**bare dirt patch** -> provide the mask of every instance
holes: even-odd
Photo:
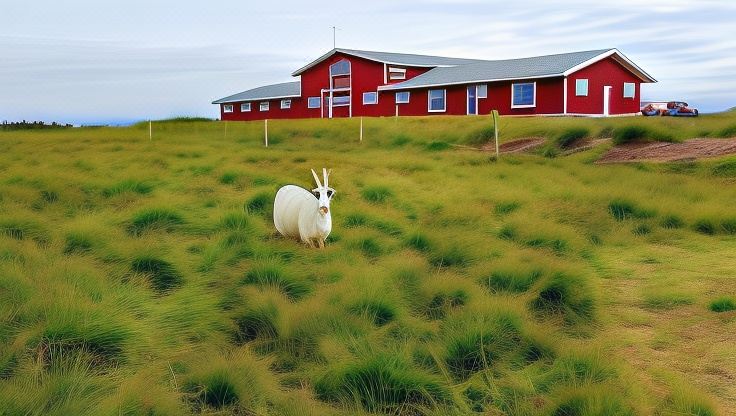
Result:
[[[667,143],[663,142],[647,143],[636,143],[618,146],[611,149],[600,159],[595,163],[619,163],[644,161],[665,162],[681,161],[736,154],[736,138],[734,139],[694,139],[681,143]]]

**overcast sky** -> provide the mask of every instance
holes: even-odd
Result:
[[[338,26],[337,47],[486,59],[500,59],[616,47],[660,81],[642,87],[642,99],[683,99],[705,111],[719,111],[736,105],[736,0],[704,0],[526,1],[374,0],[369,2],[307,1],[236,1],[186,2],[179,0],[53,0],[20,1],[6,0],[0,7],[0,120],[40,120],[79,123],[109,123],[187,115],[218,117],[217,109],[210,101],[264,84],[291,81],[290,73],[332,48],[332,25]]]

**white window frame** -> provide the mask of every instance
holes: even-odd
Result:
[[[350,95],[344,95],[340,96],[333,96],[331,100],[331,106],[333,107],[337,107],[350,106],[352,101],[352,99]],[[343,97],[347,98],[347,102],[337,104],[335,103],[335,99],[342,99]],[[329,96],[328,99],[329,101]]]
[[[266,101],[267,102],[261,102],[259,105],[259,111],[262,112],[266,112],[270,110],[270,102]]]
[[[308,97],[308,108],[311,109],[316,109],[321,107],[322,103],[321,97]],[[314,100],[318,101],[316,105],[312,105],[313,100]]]
[[[589,80],[587,79],[576,79],[575,90],[575,96],[580,97],[587,97],[589,94]],[[584,88],[583,90],[583,86],[584,84]]]
[[[446,112],[447,105],[447,94],[446,89],[432,89],[428,90],[428,112],[435,113]],[[433,91],[442,91],[443,95],[443,108],[441,109],[437,109],[433,110],[431,106],[432,100],[431,92]]]
[[[233,104],[227,104],[223,105],[223,112],[226,113],[232,113],[234,112],[234,108]]]
[[[364,92],[363,95],[363,105],[374,105],[378,104],[378,92]],[[366,97],[371,95],[371,94],[375,96],[375,100],[371,102],[372,101],[367,101]]]
[[[476,87],[476,93],[477,99],[486,99],[488,96],[488,85],[486,84],[478,84]]]
[[[389,67],[388,70],[389,76],[389,80],[405,80],[406,78],[406,69],[402,68],[393,67]]]
[[[623,98],[635,98],[636,94],[636,84],[634,83],[624,82],[623,85]],[[630,85],[631,87],[632,94],[628,97],[626,93],[627,89],[627,85]]]
[[[511,109],[524,108],[532,108],[536,107],[537,89],[536,81],[534,82],[512,83],[511,86]],[[514,105],[514,87],[517,85],[529,85],[529,84],[533,85],[533,104]]]
[[[251,103],[241,103],[240,109],[241,113],[244,112],[251,112],[252,108],[252,107]]]
[[[411,95],[409,91],[406,91],[402,92],[397,92],[395,95],[395,103],[398,104],[408,104],[410,101],[410,97]],[[404,101],[399,100],[399,95],[401,94],[406,94],[406,100]]]
[[[285,109],[290,109],[291,107],[291,99],[283,99],[282,101],[281,99],[280,107],[282,110]]]

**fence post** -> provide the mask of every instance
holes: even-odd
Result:
[[[268,147],[268,119],[265,119],[264,121],[265,137],[265,147]]]
[[[498,160],[500,156],[499,149],[499,141],[498,137],[499,133],[498,128],[499,118],[499,114],[497,110],[493,110],[492,113],[493,120],[494,124],[494,134],[495,142],[496,156],[497,160]]]

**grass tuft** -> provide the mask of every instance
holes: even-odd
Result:
[[[167,231],[172,231],[178,226],[185,223],[181,215],[175,211],[163,208],[154,208],[142,211],[136,214],[132,219],[127,229],[130,234],[135,236],[139,236],[148,231],[160,229]]]
[[[282,291],[286,296],[293,300],[297,300],[308,294],[311,290],[308,284],[302,281],[296,279],[286,274],[283,268],[275,264],[257,265],[247,272],[241,282],[245,284],[255,284],[263,286],[270,286],[275,287]]]
[[[271,213],[273,204],[273,195],[270,193],[262,192],[249,199],[246,204],[245,209],[248,214],[255,215],[261,215],[266,216]]]
[[[393,196],[392,192],[388,187],[384,186],[370,186],[362,190],[361,194],[364,199],[369,202],[375,204],[380,204],[386,202],[389,198]]]
[[[92,238],[84,233],[78,232],[73,232],[66,235],[66,243],[63,251],[65,255],[66,254],[83,254],[88,252],[92,250],[93,245]]]
[[[586,128],[582,127],[572,127],[565,130],[556,136],[554,140],[555,144],[559,147],[563,149],[568,149],[573,145],[577,143],[590,136],[590,130]]]
[[[531,303],[532,308],[539,313],[543,314],[562,315],[567,324],[573,324],[588,323],[593,321],[595,314],[595,302],[586,281],[579,277],[557,272],[543,286],[535,299]]]
[[[196,381],[188,381],[184,386],[184,391],[191,394],[191,401],[195,403],[197,408],[201,408],[207,406],[216,409],[220,409],[237,404],[240,400],[235,386],[227,372],[220,370],[209,374],[201,379]]]
[[[398,312],[397,307],[384,300],[363,300],[354,305],[349,308],[349,312],[359,315],[368,317],[375,325],[382,326],[394,320]]]
[[[621,221],[629,219],[644,219],[653,217],[657,214],[655,211],[642,208],[630,200],[617,199],[610,202],[608,206],[608,211],[617,221]]]
[[[685,225],[684,221],[680,217],[676,215],[667,215],[662,218],[660,224],[663,228],[670,229],[679,229],[684,227]]]
[[[235,335],[235,341],[240,344],[252,341],[259,337],[272,338],[277,338],[279,334],[276,324],[277,317],[279,312],[275,305],[272,304],[267,306],[258,308],[247,312],[236,319],[237,331]]]
[[[481,280],[482,284],[487,287],[493,292],[499,292],[522,293],[528,291],[531,287],[543,274],[541,270],[534,270],[526,272],[515,271],[493,271],[490,276]]]
[[[131,270],[136,273],[147,275],[152,286],[155,291],[160,294],[165,294],[181,286],[184,279],[172,264],[166,261],[150,256],[143,256],[134,260],[131,265]]]
[[[134,193],[144,195],[151,193],[154,188],[151,184],[146,182],[128,179],[106,188],[102,189],[102,195],[107,198],[111,198],[111,197],[126,193]]]
[[[736,300],[731,297],[725,297],[725,296],[715,300],[710,303],[709,307],[711,311],[716,312],[726,312],[736,310]]]
[[[673,136],[650,128],[645,126],[637,125],[627,125],[614,129],[613,134],[613,140],[614,144],[618,145],[636,142],[647,141],[664,141],[669,142],[674,141]]]

